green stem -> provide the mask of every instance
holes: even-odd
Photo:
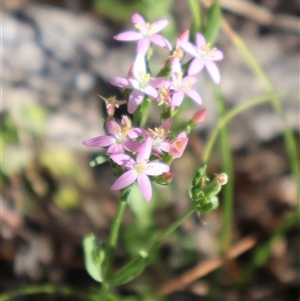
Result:
[[[16,297],[21,296],[31,295],[38,294],[50,294],[67,295],[71,295],[75,296],[80,297],[84,300],[88,300],[93,301],[92,297],[88,292],[80,291],[71,287],[51,284],[47,284],[43,285],[37,285],[27,286],[13,291],[0,294],[0,300],[2,301],[6,301],[11,300]]]
[[[246,63],[260,81],[266,91],[270,92],[275,89],[266,74],[261,67],[255,58],[249,50],[243,40],[233,31],[228,23],[223,19],[222,22],[222,28],[225,33],[231,40],[241,55],[244,59]],[[272,98],[272,104],[275,111],[281,118],[283,122],[284,130],[283,134],[284,138],[284,142],[287,154],[289,159],[291,171],[296,182],[299,183],[300,179],[300,164],[298,158],[298,153],[296,140],[283,112],[282,105],[278,96],[274,95]],[[300,195],[299,193],[298,208],[299,213],[300,211]]]
[[[235,107],[231,110],[227,112],[227,114],[222,117],[217,126],[211,134],[206,145],[204,150],[203,161],[206,162],[209,160],[214,144],[219,133],[219,130],[232,119],[239,114],[256,105],[271,101],[272,97],[274,97],[275,93],[268,93],[268,94],[261,96],[257,98],[251,99],[244,102],[242,104]]]
[[[172,224],[157,237],[147,248],[147,249],[149,252],[166,237],[176,230],[195,210],[192,208],[190,208],[177,220]]]
[[[148,254],[150,253],[153,248],[159,244],[162,240],[173,232],[195,211],[193,208],[190,208],[177,220],[172,224],[164,231],[152,242],[145,248],[145,252]],[[140,258],[140,255],[139,255],[135,257],[130,261],[119,271],[120,273],[124,271],[124,272],[128,269],[132,267]]]
[[[223,200],[222,204],[223,210],[223,217],[222,228],[220,232],[220,249],[223,254],[227,251],[230,245],[231,237],[233,209],[233,186],[234,182],[233,175],[233,170],[232,155],[229,142],[229,130],[227,124],[225,124],[220,128],[221,152],[223,171],[228,175],[229,179],[228,183],[224,186],[223,191]],[[219,113],[219,115],[222,119],[226,114],[226,109],[225,104],[220,87],[215,84],[214,89],[215,98],[217,101],[217,106]]]
[[[113,221],[109,238],[108,244],[108,248],[106,253],[107,255],[103,269],[104,280],[105,279],[107,278],[112,261],[114,253],[117,243],[119,232],[122,220],[123,215],[125,211],[126,206],[128,197],[130,192],[130,188],[128,188],[123,190],[120,201],[119,202],[116,214],[113,220]],[[107,298],[109,291],[109,286],[105,281],[102,283],[101,290],[99,296],[99,297],[102,301],[107,300]]]

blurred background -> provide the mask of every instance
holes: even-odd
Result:
[[[1,179],[1,200],[0,291],[5,292],[28,284],[51,283],[64,283],[85,289],[96,285],[83,268],[82,238],[93,231],[101,241],[107,241],[111,222],[116,210],[118,195],[108,190],[114,179],[110,166],[105,164],[92,168],[88,163],[104,150],[90,149],[82,145],[83,140],[103,134],[102,119],[106,115],[104,103],[97,95],[122,97],[121,92],[108,84],[108,78],[127,75],[135,53],[135,44],[115,42],[112,37],[117,33],[131,27],[130,18],[133,12],[139,12],[151,22],[166,17],[171,21],[164,34],[173,44],[180,33],[192,25],[192,14],[187,0],[96,0],[92,1],[76,0],[2,0],[2,70],[1,74],[2,88],[1,125],[2,142]],[[299,299],[299,221],[296,214],[298,193],[284,141],[284,124],[269,102],[251,108],[234,118],[229,124],[227,144],[230,150],[232,165],[231,188],[231,211],[225,210],[222,195],[219,208],[211,213],[189,218],[176,233],[167,238],[151,259],[153,263],[137,280],[120,288],[120,296],[132,296],[133,300],[149,300],[151,293],[160,292],[161,300],[280,301],[285,300],[294,301]],[[290,95],[299,93],[299,28],[300,4],[295,0],[220,0],[223,18],[243,40],[269,78],[274,90],[281,93],[280,101],[289,127],[295,136],[299,152],[299,101]],[[121,230],[120,244],[116,252],[115,268],[121,266],[125,259],[136,254],[138,250],[160,231],[177,219],[189,206],[188,190],[195,172],[203,160],[203,150],[220,117],[210,78],[202,71],[197,87],[208,113],[206,121],[195,129],[186,152],[173,166],[175,177],[172,186],[160,189],[155,187],[153,200],[147,205],[135,190]],[[225,58],[218,65],[221,72],[221,89],[226,109],[231,109],[250,99],[264,95],[266,88],[252,72],[222,26],[215,45],[224,52]],[[218,141],[208,163],[210,176],[224,171],[222,148]],[[13,300],[76,300],[69,297],[36,295]],[[159,70],[168,53],[156,48],[152,68]],[[224,220],[230,223],[230,244],[222,248]],[[183,122],[188,120],[197,108],[189,102],[181,118]],[[212,268],[222,251],[229,252],[231,258]],[[195,267],[200,274],[183,284],[182,276],[188,277]],[[153,111],[148,125],[158,125],[157,115]]]

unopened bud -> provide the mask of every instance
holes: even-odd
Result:
[[[169,185],[173,179],[174,178],[174,174],[171,172],[166,172],[161,175],[157,177],[153,177],[153,180],[157,183],[161,185]]]
[[[173,180],[174,176],[174,173],[172,172],[166,172],[162,174],[162,180],[167,181],[169,182]]]
[[[202,109],[198,111],[192,116],[192,121],[196,124],[202,123],[206,118],[207,112],[207,110],[206,109]]]
[[[215,180],[219,185],[223,185],[227,184],[228,178],[228,176],[224,173],[217,175],[215,179]]]

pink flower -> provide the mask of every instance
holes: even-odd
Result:
[[[217,61],[223,59],[223,53],[215,48],[211,49],[210,43],[206,43],[205,39],[200,33],[196,33],[196,43],[197,47],[188,42],[182,42],[181,45],[182,48],[196,58],[191,63],[189,70],[187,74],[194,75],[201,71],[203,68],[205,66],[212,78],[216,83],[220,83],[220,74],[218,69],[214,61]]]
[[[172,88],[175,90],[172,98],[172,102],[171,106],[173,109],[179,107],[181,104],[184,98],[184,94],[188,95],[189,97],[199,104],[203,104],[200,95],[193,89],[192,88],[193,84],[197,81],[197,77],[193,76],[194,75],[189,75],[182,78],[182,73],[180,64],[179,63],[179,62],[173,64],[172,77]]]
[[[155,99],[158,97],[158,93],[156,89],[152,85],[154,79],[150,77],[150,73],[146,73],[146,66],[144,57],[140,55],[137,55],[134,63],[130,73],[132,75],[129,77],[117,77],[110,80],[109,81],[110,84],[123,88],[127,88],[132,89],[132,91],[129,97],[128,106],[128,111],[130,114],[134,113],[137,108],[144,98],[145,94],[146,94]]]
[[[157,34],[161,30],[166,27],[169,21],[166,19],[160,20],[153,23],[152,24],[146,23],[142,16],[136,13],[134,13],[131,18],[133,24],[135,24],[135,28],[140,31],[129,31],[121,33],[115,36],[114,39],[122,41],[138,41],[137,48],[137,54],[145,55],[151,43],[151,42],[161,47],[171,50],[172,48],[169,42],[162,36]]]
[[[152,140],[149,136],[140,150],[137,155],[136,161],[129,156],[124,154],[111,155],[111,159],[121,166],[128,170],[123,174],[115,181],[111,187],[111,190],[114,191],[122,189],[130,185],[134,182],[137,181],[138,186],[143,196],[148,203],[152,197],[152,188],[151,183],[148,176],[157,176],[162,174],[165,172],[169,172],[170,168],[167,164],[162,163],[153,161],[149,162],[149,158],[151,153]]]
[[[141,147],[143,143],[136,141],[132,140],[144,134],[144,131],[138,128],[131,128],[131,124],[127,116],[123,116],[121,126],[113,120],[108,120],[106,124],[107,130],[110,135],[106,135],[100,136],[83,141],[83,144],[90,147],[108,147],[107,153],[111,155],[114,154],[118,154],[123,153],[125,149],[130,152],[137,152]]]
[[[184,132],[183,132],[179,134],[172,143],[169,151],[169,155],[174,159],[181,157],[184,152],[188,142],[188,138],[186,133]]]
[[[119,108],[119,106],[126,103],[126,101],[124,100],[118,101],[116,98],[116,96],[114,96],[106,98],[100,95],[98,95],[106,104],[106,109],[108,116],[113,116],[115,111],[115,108]]]
[[[168,59],[173,65],[174,62],[178,63],[183,58],[184,54],[184,53],[181,48],[182,43],[187,43],[189,39],[189,30],[186,30],[180,34],[176,41],[176,45]]]
[[[152,149],[154,156],[159,157],[164,153],[162,152],[168,152],[171,146],[170,140],[167,136],[169,132],[169,130],[172,124],[172,118],[168,118],[163,122],[159,128],[155,128],[154,130],[149,129],[148,131],[149,135],[152,139]]]

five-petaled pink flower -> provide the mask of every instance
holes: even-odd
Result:
[[[155,99],[158,97],[158,92],[153,86],[153,81],[156,81],[152,78],[151,78],[149,73],[146,73],[146,68],[145,59],[142,55],[137,55],[134,63],[130,73],[131,73],[129,77],[117,77],[110,80],[109,81],[110,84],[123,88],[133,89],[132,90],[129,97],[128,104],[128,111],[130,114],[134,113],[137,108],[144,98],[145,94],[146,94]]]
[[[166,27],[169,21],[166,19],[160,20],[153,23],[152,24],[146,23],[142,16],[136,13],[134,13],[131,18],[132,22],[135,24],[135,28],[140,31],[129,31],[121,33],[115,36],[114,39],[122,41],[138,41],[137,46],[137,54],[145,55],[151,43],[151,42],[161,47],[171,50],[172,48],[169,42],[162,36],[157,34],[161,30]]]
[[[215,48],[211,48],[210,44],[206,42],[204,36],[197,32],[196,37],[196,43],[197,47],[188,42],[181,42],[181,46],[184,50],[190,54],[195,57],[192,62],[188,70],[188,74],[194,75],[201,71],[203,68],[205,66],[212,78],[216,83],[220,83],[220,74],[218,69],[214,61],[217,61],[223,59],[223,53]]]
[[[159,128],[155,128],[154,130],[150,129],[148,131],[149,136],[152,138],[152,151],[154,156],[159,157],[164,153],[162,152],[168,152],[171,146],[170,139],[168,138],[169,130],[172,124],[172,118],[168,118],[163,122]]]
[[[117,122],[113,120],[108,120],[106,124],[107,130],[110,135],[106,135],[100,136],[83,141],[83,144],[90,147],[105,147],[109,146],[107,152],[109,155],[122,153],[126,150],[130,152],[137,152],[141,147],[143,143],[136,141],[132,140],[143,135],[144,131],[138,128],[131,128],[131,123],[127,116],[123,116],[121,126]]]
[[[180,106],[184,98],[184,94],[185,94],[199,104],[203,104],[200,96],[196,90],[192,89],[193,84],[197,81],[197,77],[192,75],[188,75],[183,78],[182,77],[182,72],[181,67],[179,62],[174,62],[172,72],[172,89],[174,89],[171,106],[173,110],[174,109]]]
[[[114,191],[122,189],[130,185],[134,182],[137,181],[138,186],[143,196],[148,203],[152,197],[152,188],[151,183],[148,176],[158,176],[166,172],[169,172],[170,168],[167,164],[162,163],[153,161],[149,162],[149,158],[151,153],[152,143],[152,138],[148,137],[145,141],[142,147],[138,153],[137,152],[136,161],[129,156],[124,154],[111,155],[110,158],[119,165],[129,170],[123,174],[115,181],[111,187],[111,190]]]

